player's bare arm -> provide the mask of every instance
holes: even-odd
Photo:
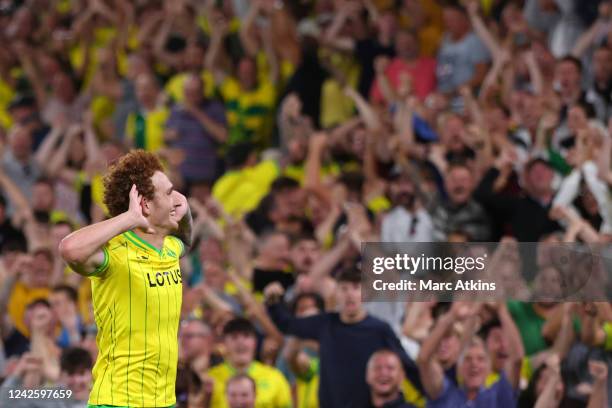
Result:
[[[82,275],[91,275],[104,261],[104,254],[102,248],[110,239],[122,233],[136,228],[149,229],[150,226],[142,211],[142,198],[134,184],[129,194],[130,199],[128,210],[123,213],[104,221],[85,227],[70,234],[62,240],[59,247],[60,253],[63,258],[73,270]]]

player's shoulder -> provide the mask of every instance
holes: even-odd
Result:
[[[120,234],[112,238],[107,242],[106,247],[110,250],[116,250],[121,248],[125,248],[129,242],[129,241],[125,234]]]
[[[129,244],[129,241],[124,235],[123,233],[112,238],[104,245],[103,249],[105,253],[109,258],[118,257],[122,257],[125,251]]]
[[[164,246],[166,250],[171,256],[175,256],[179,258],[184,254],[185,250],[185,246],[182,240],[177,237],[171,235],[167,235],[164,241]]]

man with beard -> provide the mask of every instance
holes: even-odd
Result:
[[[328,288],[333,288],[336,284],[330,276],[324,276],[319,280],[313,278],[311,272],[313,265],[318,261],[321,256],[321,246],[313,235],[309,234],[303,234],[297,236],[292,239],[292,245],[290,251],[290,258],[295,278],[295,283],[288,290],[285,299],[288,301],[293,301],[302,293],[315,291],[315,287],[322,285]]]
[[[414,406],[405,402],[401,390],[401,384],[404,378],[400,359],[397,354],[390,350],[383,349],[374,353],[370,358],[367,365],[366,380],[370,389],[371,397],[371,407],[376,408],[412,408]]]
[[[432,221],[429,215],[416,201],[416,187],[414,182],[408,173],[400,171],[394,171],[390,180],[388,190],[389,197],[393,207],[384,217],[382,221],[381,234],[381,240],[384,242],[431,242],[433,229]]]
[[[451,164],[447,170],[445,179],[445,188],[448,198],[438,203],[432,213],[434,229],[433,238],[437,241],[445,241],[449,233],[462,232],[468,236],[470,240],[484,242],[491,238],[490,220],[482,206],[472,198],[472,193],[475,187],[474,175],[469,167],[463,164]]]
[[[309,273],[312,266],[318,259],[321,254],[321,250],[320,245],[314,236],[308,234],[305,234],[294,237],[290,251],[290,257],[293,268],[296,275],[307,274]]]

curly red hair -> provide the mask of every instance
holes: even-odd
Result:
[[[151,178],[157,170],[163,172],[162,163],[156,155],[142,150],[133,150],[120,158],[116,163],[111,166],[103,181],[104,187],[104,203],[107,207],[110,215],[114,217],[128,210],[129,206],[129,195],[132,185],[135,184],[140,195],[149,200],[153,199],[155,191]]]

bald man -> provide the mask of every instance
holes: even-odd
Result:
[[[229,408],[255,408],[256,390],[256,385],[254,380],[246,374],[239,374],[227,380],[226,389],[226,395]]]
[[[376,352],[368,360],[366,372],[366,381],[370,389],[371,398],[370,407],[375,408],[415,408],[414,406],[405,402],[404,397],[400,390],[404,378],[404,374],[401,361],[396,353],[390,350],[383,349]]]

